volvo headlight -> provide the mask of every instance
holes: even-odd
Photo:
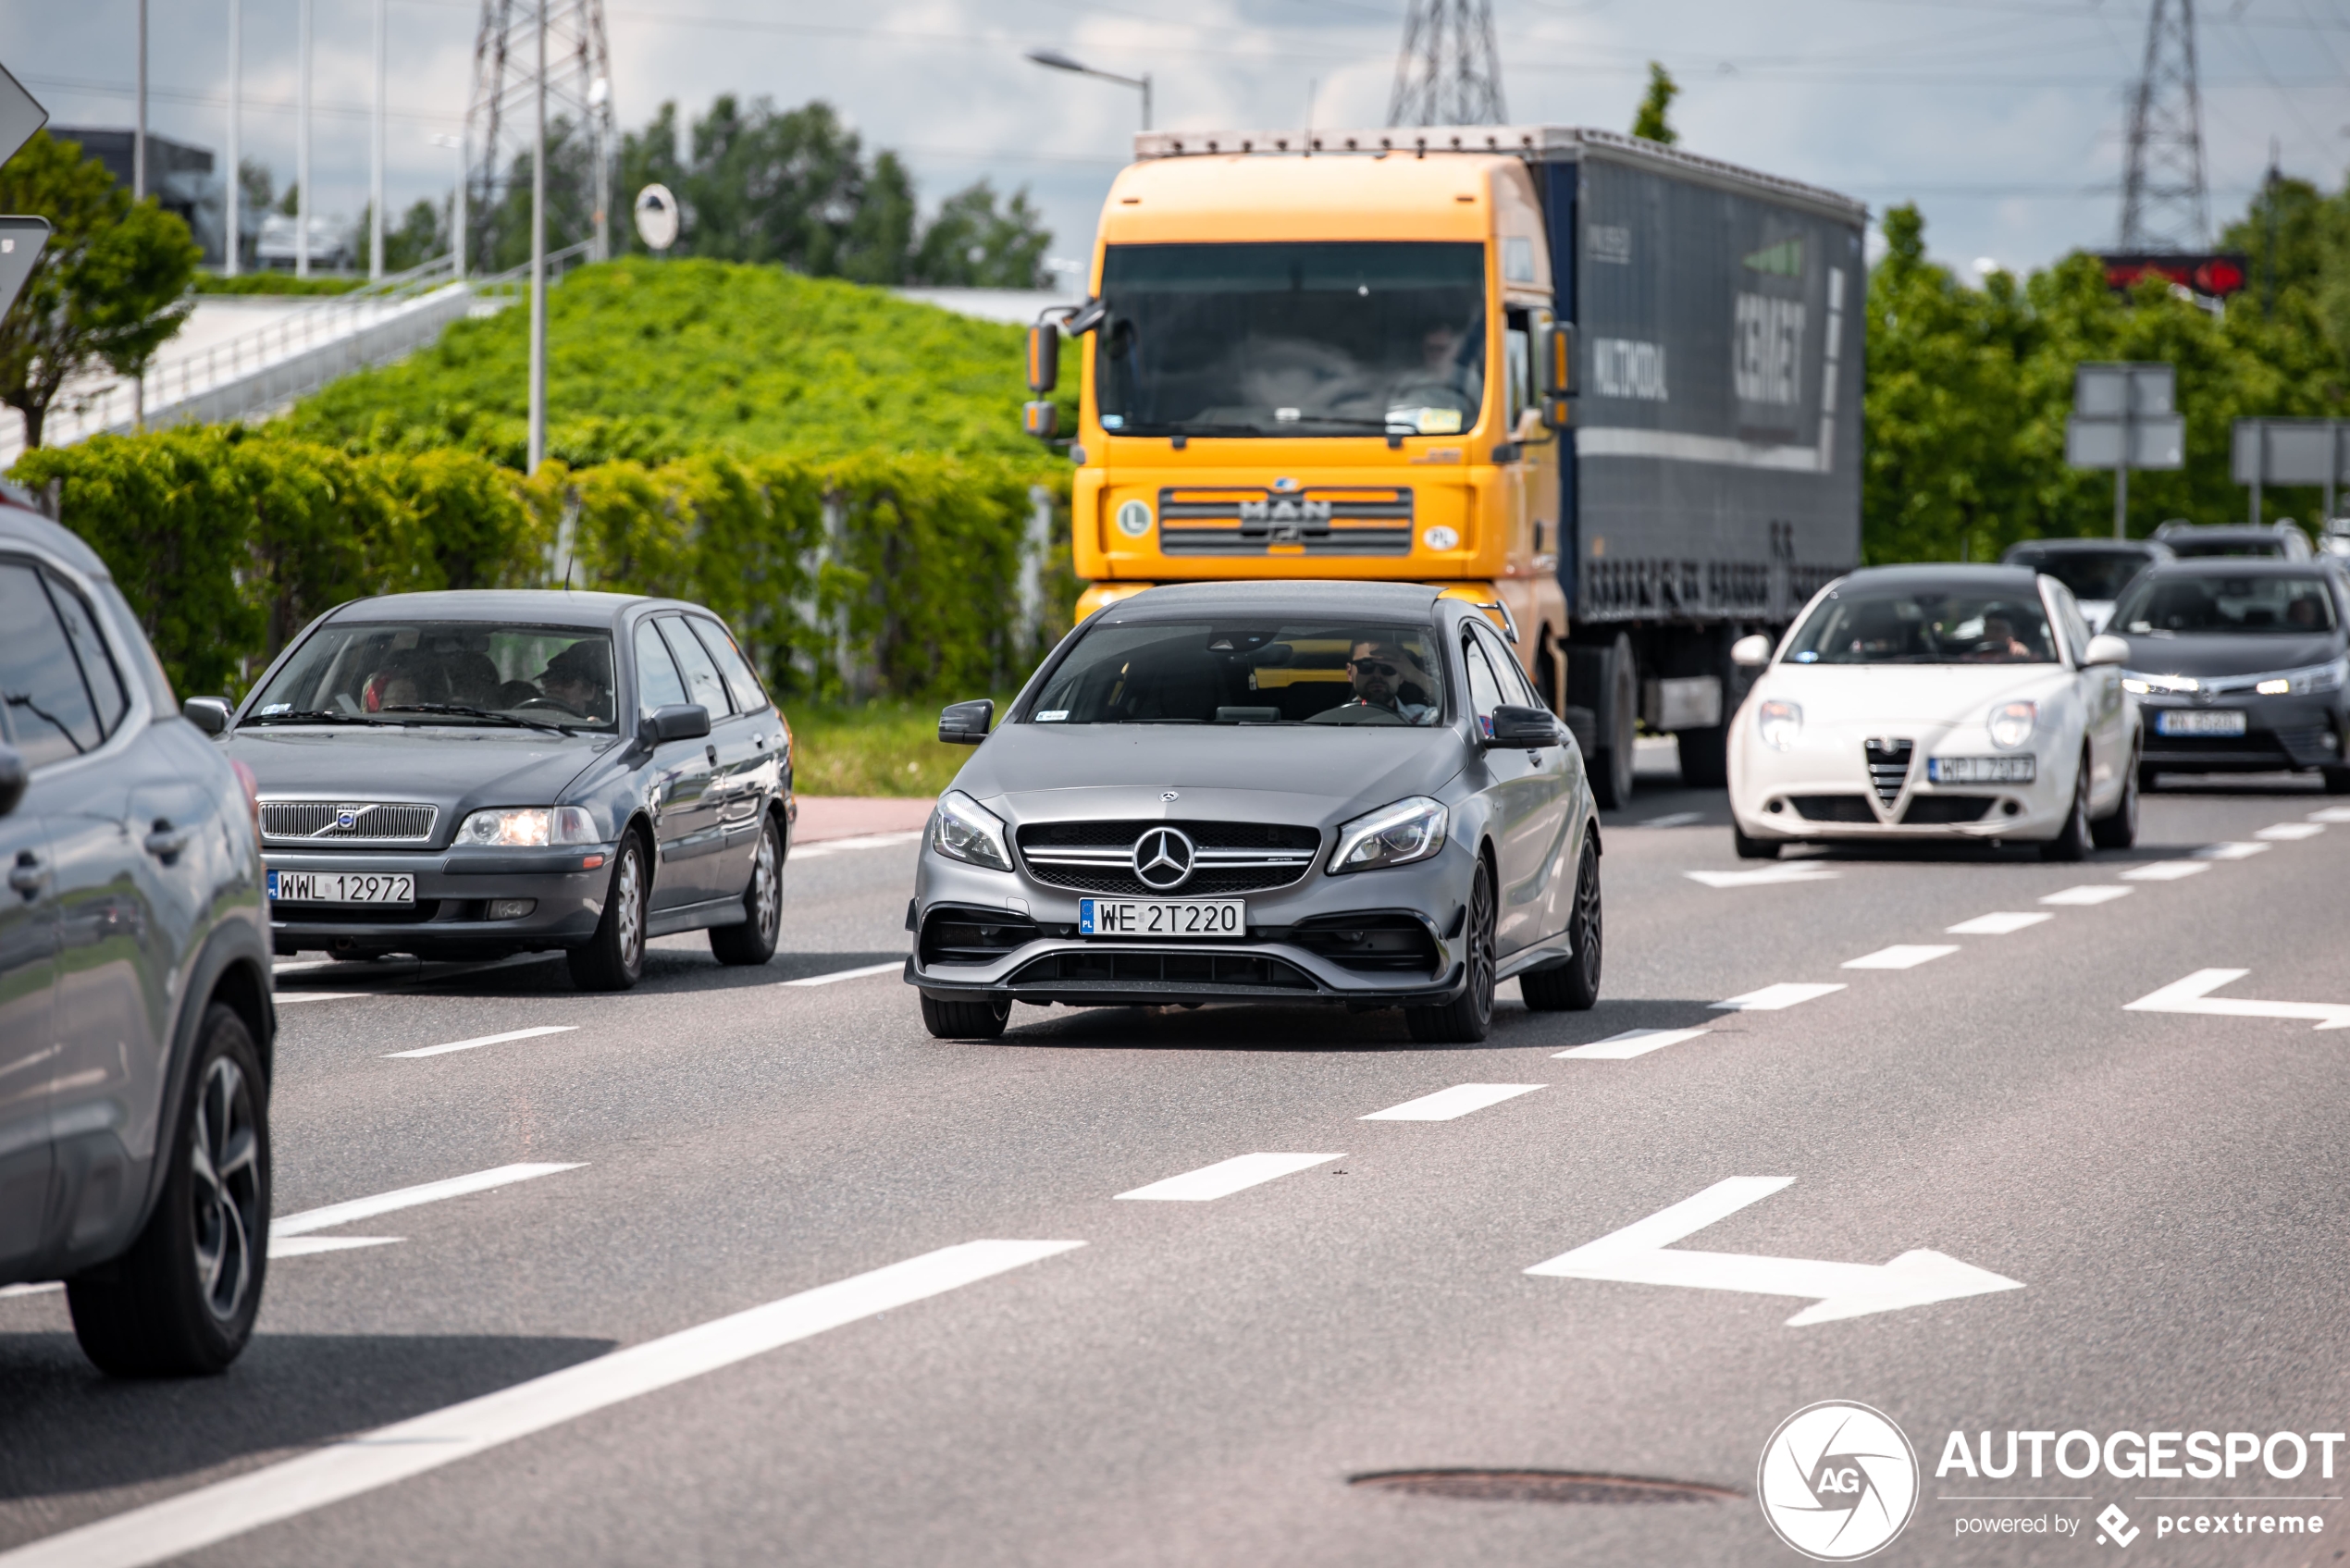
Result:
[[[2024,745],[2032,735],[2037,718],[2036,703],[2029,701],[2013,701],[1998,706],[1991,710],[1986,723],[1993,745],[2005,749],[2014,749]]]
[[[982,867],[1008,871],[1012,870],[1002,821],[960,791],[951,791],[941,796],[934,815],[931,837],[932,847],[947,858]]]
[[[569,806],[548,808],[514,808],[477,810],[466,816],[453,839],[454,846],[487,847],[540,847],[600,842],[591,815],[584,807]]]
[[[1782,751],[1791,748],[1800,735],[1802,724],[1802,711],[1797,704],[1781,700],[1770,700],[1762,703],[1758,710],[1757,723],[1759,734],[1766,745]]]
[[[1342,825],[1329,870],[1335,873],[1406,864],[1431,858],[1444,846],[1448,824],[1448,810],[1441,803],[1428,797],[1410,797]]]

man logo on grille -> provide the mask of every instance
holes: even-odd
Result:
[[[1132,854],[1136,877],[1154,891],[1169,891],[1184,883],[1194,872],[1194,845],[1183,832],[1168,826],[1149,830],[1137,842]]]

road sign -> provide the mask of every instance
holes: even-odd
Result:
[[[2259,523],[2262,486],[2284,485],[2323,487],[2326,517],[2334,516],[2337,486],[2350,482],[2350,422],[2337,420],[2251,418],[2236,420],[2232,431],[2232,474],[2235,482],[2252,488],[2252,521]]]
[[[2117,470],[2124,465],[2122,459],[2126,449],[2129,469],[2178,469],[2183,466],[2183,418],[2174,414],[2142,421],[2096,420],[2075,416],[2068,421],[2066,460],[2071,467]]]
[[[45,219],[35,216],[0,216],[0,315],[12,307],[44,247],[52,228]],[[0,164],[10,158],[47,122],[48,113],[4,68],[0,66]]]
[[[1883,1266],[1675,1250],[1670,1245],[1792,1184],[1793,1178],[1731,1178],[1640,1221],[1528,1269],[1528,1275],[1664,1285],[1810,1298],[1815,1303],[1787,1321],[1788,1327],[1800,1327],[1970,1296],[2025,1288],[2020,1283],[1931,1250],[1908,1251]]]
[[[640,237],[649,247],[656,251],[665,251],[674,243],[679,230],[679,216],[676,199],[663,184],[652,183],[641,190],[635,201],[635,222]]]
[[[2067,427],[2067,463],[2073,467],[2111,469],[2116,475],[2114,537],[2126,537],[2127,476],[2132,469],[2178,469],[2183,467],[2184,423],[2175,408],[2175,377],[2172,365],[2160,361],[2077,364],[2073,411]]]
[[[48,121],[48,113],[16,80],[4,67],[0,67],[0,162],[6,162]]]

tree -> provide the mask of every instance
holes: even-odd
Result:
[[[79,144],[52,139],[44,130],[0,168],[0,209],[47,217],[54,231],[16,303],[0,322],[0,400],[23,416],[27,449],[39,448],[47,413],[69,379],[102,364],[123,375],[138,375],[193,309],[187,294],[202,255],[182,219],[163,212],[154,200],[134,204],[96,158],[82,159]]]
[[[1632,136],[1669,145],[1677,142],[1677,135],[1670,126],[1667,116],[1672,102],[1681,90],[1659,62],[1651,61],[1648,90],[1639,105],[1630,132]]]
[[[1022,189],[999,209],[993,185],[984,178],[947,199],[922,236],[914,268],[918,282],[934,285],[1033,290],[1045,287],[1042,263],[1052,238]]]

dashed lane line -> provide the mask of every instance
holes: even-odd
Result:
[[[1762,1011],[1781,1010],[1847,989],[1844,983],[1780,982],[1709,1005],[1712,1009],[1732,1011]]]
[[[2194,852],[2196,858],[2210,861],[2225,861],[2245,859],[2268,851],[2272,846],[2265,842],[2222,842],[2205,846]]]
[[[271,1226],[272,1255],[277,1256],[276,1242],[408,1208],[460,1197],[577,1168],[582,1163],[516,1163],[299,1212],[274,1219]]]
[[[785,985],[803,987],[822,985],[887,973],[902,973],[906,963],[902,958],[889,962],[866,966],[785,982]]]
[[[1947,934],[1972,935],[2005,935],[2050,920],[2054,916],[2044,912],[2017,912],[2000,911],[1977,917],[1945,929]]]
[[[296,992],[276,991],[274,999],[278,1006],[347,999],[368,995],[382,995],[388,993],[372,993]]]
[[[1292,1154],[1284,1153],[1255,1153],[1238,1156],[1115,1195],[1121,1200],[1200,1202],[1216,1200],[1281,1177],[1344,1157],[1342,1153]],[[5,1560],[0,1558],[0,1568],[6,1568]]]
[[[1554,1053],[1553,1059],[1615,1060],[1628,1059],[1711,1033],[1711,1030],[1703,1028],[1674,1029],[1635,1029],[1596,1042]]]
[[[2210,869],[2212,861],[2190,859],[2156,861],[2120,872],[2124,881],[2155,882],[2171,882],[2203,873]]]
[[[2082,884],[2043,896],[2037,901],[2045,905],[2066,907],[2091,907],[2104,904],[2129,895],[2135,889],[2113,884]]]
[[[1695,811],[1680,811],[1663,815],[1641,821],[1637,825],[1643,828],[1670,829],[1694,825],[1703,821],[1702,813]]]
[[[1959,951],[1958,945],[1895,945],[1843,963],[1840,967],[1849,969],[1879,970],[1899,970],[1911,969]]]
[[[1710,888],[1722,889],[1761,885],[1820,882],[1836,879],[1838,873],[1810,862],[1797,861],[1737,871],[1687,870],[1683,875]]]
[[[986,1240],[950,1246],[634,1346],[477,1398],[311,1451],[300,1456],[0,1553],[0,1568],[142,1568],[469,1458],[497,1447],[833,1329],[948,1292],[1081,1247],[1082,1241]]]
[[[2350,807],[2331,807],[2310,813],[2307,820],[2311,822],[2324,824],[2342,824],[2350,823]]]
[[[1411,1121],[1447,1121],[1548,1086],[1544,1084],[1519,1083],[1464,1083],[1358,1117],[1357,1120]]]
[[[2319,835],[2325,831],[2324,825],[2315,821],[2281,822],[2257,830],[2254,836],[2261,840],[2288,842],[2303,840]]]
[[[384,1054],[385,1059],[409,1059],[428,1057],[476,1049],[495,1044],[541,1037],[575,1031],[579,1026],[535,1026],[426,1047]]]

